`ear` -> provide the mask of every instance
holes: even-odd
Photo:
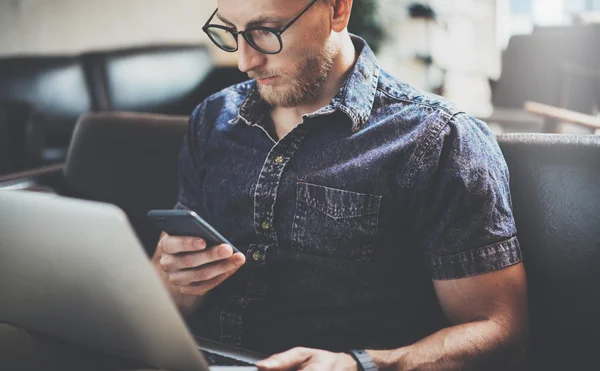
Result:
[[[332,29],[336,32],[342,32],[348,25],[353,4],[353,0],[331,0],[331,6],[333,6],[333,12],[331,21]]]

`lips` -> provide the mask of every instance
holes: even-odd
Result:
[[[257,76],[256,80],[261,84],[267,85],[273,82],[277,77],[278,76],[273,76],[269,77],[259,78]]]

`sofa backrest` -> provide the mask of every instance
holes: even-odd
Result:
[[[227,86],[214,81],[210,86],[206,84],[216,67],[205,45],[166,45],[149,47],[124,49],[91,53],[84,55],[85,64],[92,84],[98,110],[125,111],[171,114],[190,114],[197,105],[207,96]]]
[[[518,234],[522,249],[528,278],[530,315],[529,370],[573,370],[586,369],[597,362],[597,347],[600,342],[600,136],[584,135],[529,134],[508,134],[497,137],[510,171],[512,199]]]
[[[500,79],[493,84],[492,104],[497,107],[522,109],[525,101],[532,101],[589,113],[596,99],[589,78],[579,78],[568,73],[568,68],[597,69],[600,64],[600,26],[596,25],[581,26],[537,27],[531,35],[516,35],[512,36],[507,47],[502,56],[502,71]]]
[[[154,252],[160,231],[147,221],[146,213],[151,209],[171,209],[175,204],[178,190],[177,179],[177,163],[179,151],[187,127],[188,119],[184,116],[170,116],[129,113],[91,113],[82,117],[77,124],[69,150],[64,172],[67,195],[82,198],[112,203],[122,208],[127,214],[141,242],[149,255]]]
[[[31,56],[31,57],[0,58],[0,100],[21,102],[29,104],[39,111],[47,146],[67,146],[77,118],[82,114],[90,110],[92,106],[92,99],[89,93],[85,72],[80,59],[76,57]]]

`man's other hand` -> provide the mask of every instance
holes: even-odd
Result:
[[[344,353],[334,353],[322,350],[297,347],[282,353],[274,355],[264,360],[259,361],[256,365],[259,370],[270,371],[294,371],[298,370],[305,371],[319,371],[323,370],[338,371],[357,371],[357,364],[353,357]]]
[[[165,234],[161,239],[158,245],[161,254],[158,266],[166,273],[170,282],[179,289],[182,294],[202,296],[220,284],[226,279],[235,273],[245,262],[245,256],[241,253],[234,253],[230,245],[223,244],[215,246],[208,246],[203,238],[170,236]]]

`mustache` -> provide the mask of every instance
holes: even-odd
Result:
[[[260,72],[256,72],[252,71],[247,73],[248,77],[251,79],[257,79],[255,80],[270,78],[275,76],[279,76],[283,75],[282,71],[278,71]]]

